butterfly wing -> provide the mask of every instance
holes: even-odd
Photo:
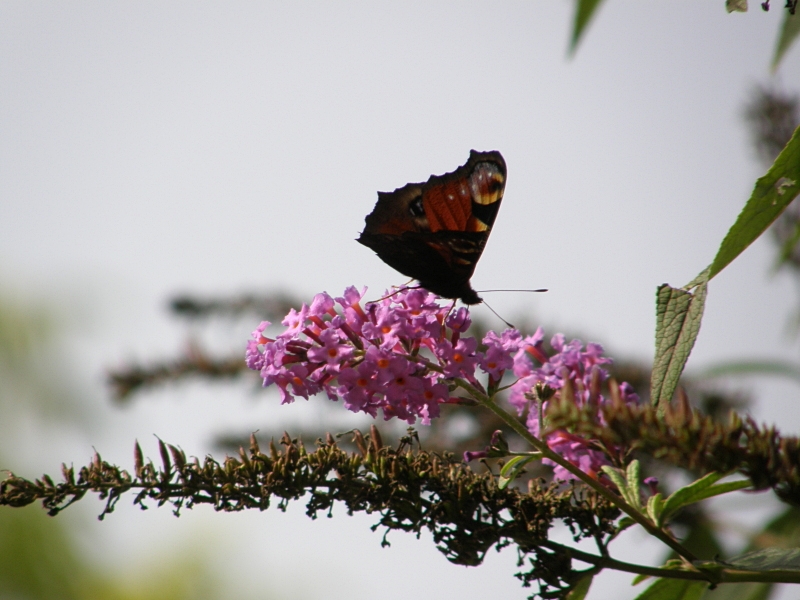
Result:
[[[378,201],[374,209],[366,218],[366,227],[357,241],[373,249],[382,260],[400,272],[419,281],[421,286],[438,295],[449,298],[459,298],[467,304],[475,304],[482,301],[469,282],[486,243],[502,199],[506,178],[506,164],[499,152],[477,152],[473,150],[467,163],[451,173],[432,177],[425,183],[409,184],[390,193],[380,192]]]

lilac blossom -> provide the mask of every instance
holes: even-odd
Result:
[[[538,397],[537,386],[546,386],[555,392],[556,398],[568,384],[575,402],[580,406],[590,402],[603,403],[608,400],[600,393],[601,385],[610,375],[602,366],[610,363],[611,359],[602,355],[603,349],[600,344],[590,343],[584,348],[580,340],[566,341],[562,333],[551,337],[550,344],[556,353],[549,355],[543,350],[543,332],[540,327],[534,335],[522,340],[513,357],[513,372],[519,378],[511,387],[509,402],[516,407],[520,417],[527,411],[526,426],[533,435],[540,436],[540,415],[545,412],[547,401]],[[588,474],[598,477],[600,466],[610,463],[603,452],[594,447],[590,441],[559,430],[550,434],[546,440],[549,447]],[[640,400],[629,384],[625,382],[619,385],[620,396],[625,403],[636,403]],[[559,465],[545,459],[543,463],[554,465],[554,474],[557,479],[574,479],[574,475]]]
[[[459,339],[460,333],[469,326],[469,314],[463,309],[453,311],[451,306],[438,304],[436,296],[422,289],[403,289],[376,302],[361,304],[365,291],[350,287],[337,299],[325,293],[317,294],[310,306],[304,304],[299,311],[292,309],[282,323],[287,328],[274,339],[265,338],[264,332],[269,323],[263,322],[253,333],[246,350],[247,365],[261,374],[265,386],[278,385],[284,403],[293,402],[296,396],[307,398],[312,394],[323,391],[333,400],[341,399],[349,410],[376,416],[380,410],[385,419],[398,418],[413,424],[419,419],[426,424],[439,415],[439,405],[451,401],[447,381],[457,376],[480,386],[475,376],[476,366],[482,358],[478,351],[478,342],[472,338]]]
[[[551,353],[545,350],[542,328],[526,338],[514,328],[498,334],[490,330],[481,341],[464,335],[472,322],[467,308],[455,309],[450,302],[440,306],[438,297],[420,288],[403,288],[375,302],[362,302],[367,289],[347,288],[341,297],[334,298],[326,293],[317,294],[311,304],[290,311],[281,324],[286,328],[272,340],[264,335],[269,322],[261,322],[246,345],[246,364],[261,374],[264,386],[275,385],[280,389],[282,404],[323,392],[332,400],[342,400],[347,410],[403,420],[413,425],[419,418],[424,425],[440,415],[440,404],[459,401],[449,395],[456,386],[488,395],[478,376],[487,380],[489,390],[495,390],[507,372],[518,378],[511,386],[509,401],[521,415],[527,414],[527,427],[533,435],[539,436],[539,417],[547,400],[540,405],[536,391],[548,387],[551,395],[559,395],[568,382],[576,403],[605,402],[600,390],[609,373],[602,367],[610,362],[599,345],[567,340],[560,333],[550,339]],[[604,454],[585,439],[560,431],[547,434],[548,447],[591,475],[598,476],[601,466],[608,463]],[[630,386],[625,382],[618,387],[624,402],[639,401]],[[555,465],[555,477],[561,480],[573,477],[565,468]],[[472,452],[471,457],[483,456],[482,452]]]

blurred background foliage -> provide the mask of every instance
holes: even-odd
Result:
[[[97,564],[79,541],[78,531],[83,520],[92,516],[77,511],[67,519],[51,519],[37,504],[21,509],[0,509],[0,599],[29,600],[139,600],[225,598],[218,580],[201,554],[189,547],[154,566],[134,566],[124,572],[113,572]],[[52,430],[77,427],[86,413],[66,373],[58,373],[59,331],[54,313],[42,304],[31,303],[7,294],[0,296],[0,465],[19,465],[31,458],[15,448],[21,422],[28,422],[26,429],[44,437]]]

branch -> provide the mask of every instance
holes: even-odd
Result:
[[[669,405],[662,419],[651,405],[631,405],[613,400],[601,406],[588,404],[581,407],[564,402],[551,402],[548,408],[548,423],[552,429],[565,429],[586,437],[597,440],[609,447],[618,447],[639,450],[684,468],[705,473],[715,471],[724,473],[737,471],[749,478],[756,490],[772,488],[781,499],[795,505],[800,504],[800,441],[797,437],[783,436],[773,427],[760,426],[751,418],[742,419],[737,413],[730,411],[727,422],[720,422],[690,407],[685,394],[679,393],[677,402]]]
[[[547,443],[533,436],[521,422],[501,408],[490,398],[466,382],[458,380],[458,384],[468,390],[480,403],[498,416],[519,435],[529,443],[546,458],[562,466],[611,504],[617,507],[628,515],[649,533],[661,541],[689,562],[696,560],[695,556],[668,533],[655,525],[643,514],[625,501],[622,497],[614,493],[581,469],[550,449]],[[573,402],[568,403],[575,406]]]
[[[175,514],[199,504],[210,504],[216,511],[266,510],[276,499],[280,510],[307,494],[306,513],[314,519],[320,511],[330,513],[335,503],[344,503],[348,512],[378,513],[380,517],[374,528],[420,533],[424,528],[431,532],[438,548],[453,563],[475,566],[481,563],[488,549],[514,544],[524,554],[534,554],[530,577],[537,580],[543,571],[537,554],[555,521],[562,521],[575,531],[575,538],[611,536],[618,511],[591,491],[531,481],[526,493],[510,487],[501,490],[490,471],[479,475],[449,455],[439,455],[412,449],[412,437],[404,438],[397,449],[383,447],[376,432],[366,438],[356,431],[354,440],[361,451],[349,455],[338,447],[331,436],[312,453],[285,434],[281,442],[282,452],[271,443],[268,452],[262,453],[254,436],[249,449],[219,462],[210,457],[190,459],[176,447],[159,441],[161,468],[144,460],[138,442],[135,447],[135,475],[104,461],[96,453],[92,462],[77,472],[71,467],[63,466],[63,482],[55,483],[48,475],[34,481],[12,475],[0,483],[0,505],[24,506],[39,500],[52,516],[91,492],[107,502],[99,518],[111,513],[123,493],[135,492],[134,503],[145,509],[152,503],[172,505]],[[574,575],[569,556],[562,553],[561,570],[548,573],[549,585],[563,585],[566,590]]]
[[[147,366],[135,365],[109,372],[106,378],[116,401],[128,401],[132,394],[143,389],[194,376],[202,376],[209,379],[231,379],[249,372],[245,364],[241,354],[224,358],[212,358],[196,343],[190,343],[186,354],[175,359],[165,361]]]

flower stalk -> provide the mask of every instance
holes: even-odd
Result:
[[[546,443],[534,436],[513,416],[508,413],[490,398],[465,382],[459,382],[460,386],[469,391],[478,401],[480,405],[490,410],[545,457],[561,466],[598,493],[633,519],[650,533],[671,548],[688,563],[698,560],[693,554],[665,531],[652,523],[647,516],[629,504],[620,496],[613,492],[596,478],[591,476],[557,453],[552,451]]]

